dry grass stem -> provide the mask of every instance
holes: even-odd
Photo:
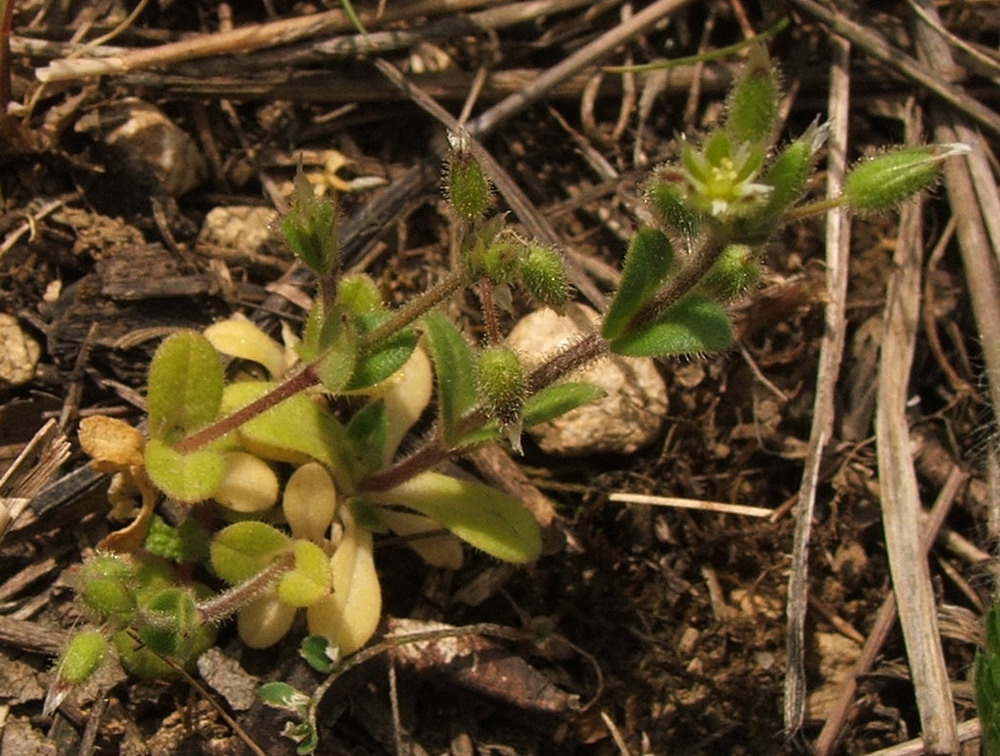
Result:
[[[923,231],[920,201],[914,201],[903,207],[900,223],[900,233],[893,260],[894,268],[888,283],[878,380],[876,432],[882,516],[893,585],[921,720],[923,738],[930,753],[951,754],[958,751],[957,722],[939,632],[935,599],[925,552],[921,545],[919,528],[920,498],[907,420],[908,390],[918,327],[923,253]],[[909,140],[915,141],[920,131],[919,118],[913,118],[907,125]]]
[[[835,209],[827,216],[826,239],[826,301],[823,338],[821,344],[811,429],[803,474],[798,496],[788,591],[787,613],[788,617],[786,645],[788,661],[785,683],[784,715],[785,735],[790,739],[798,735],[804,721],[806,697],[805,664],[805,620],[807,608],[809,547],[820,469],[826,447],[832,437],[836,392],[846,336],[846,306],[850,245],[849,223],[843,209]],[[827,176],[827,197],[839,196],[847,161],[847,135],[850,93],[849,61],[851,48],[845,41],[836,45],[834,61],[830,71],[829,116],[831,124]]]
[[[684,498],[617,492],[609,495],[610,501],[695,510],[742,516],[765,518],[771,516],[775,510],[768,508]]]

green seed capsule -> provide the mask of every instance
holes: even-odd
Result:
[[[134,568],[127,560],[117,556],[105,554],[98,556],[84,564],[80,570],[78,595],[83,604],[103,620],[114,618],[119,621],[126,621],[134,614],[136,607],[135,589],[138,583]]]
[[[700,289],[717,300],[724,302],[737,298],[759,281],[761,271],[757,260],[757,256],[752,248],[743,244],[732,244],[725,249],[716,263],[699,284]]]
[[[726,129],[734,142],[769,142],[777,125],[781,95],[778,78],[763,46],[754,46],[744,72],[729,94]]]
[[[857,165],[846,177],[843,194],[849,205],[862,211],[877,211],[891,209],[918,192],[931,186],[939,177],[943,160],[967,152],[969,148],[963,144],[933,145],[891,150]]]
[[[92,677],[100,667],[104,660],[108,647],[108,640],[98,630],[83,630],[72,636],[67,644],[58,668],[59,678],[64,682],[75,685],[84,683]]]
[[[519,423],[523,409],[526,393],[526,380],[520,359],[515,351],[505,345],[494,345],[483,350],[479,357],[478,380],[478,390],[480,399],[488,414],[505,426]]]
[[[491,197],[491,186],[488,178],[469,148],[467,138],[457,137],[451,139],[452,148],[446,166],[444,183],[446,196],[458,216],[467,220],[472,220],[483,216],[488,209]]]
[[[520,283],[529,296],[541,305],[558,308],[565,304],[570,295],[570,286],[564,257],[559,251],[536,244],[530,245],[521,265],[520,276]]]

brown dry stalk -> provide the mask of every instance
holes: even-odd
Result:
[[[827,298],[824,334],[821,345],[810,438],[796,505],[796,518],[788,593],[787,653],[788,659],[785,686],[784,714],[785,736],[790,739],[797,737],[804,721],[806,696],[805,665],[805,620],[808,604],[808,562],[811,531],[820,467],[825,449],[832,436],[836,393],[846,334],[846,304],[849,269],[849,225],[843,208],[836,208],[828,215],[826,240]],[[827,181],[827,197],[840,196],[845,167],[850,89],[849,63],[850,48],[847,42],[837,41],[830,76],[829,112],[831,124]]]
[[[894,268],[889,280],[885,308],[878,382],[876,425],[878,469],[884,532],[893,586],[921,723],[922,736],[928,751],[934,754],[955,754],[959,749],[956,718],[937,619],[937,612],[929,566],[920,538],[920,498],[907,421],[908,388],[919,323],[921,272],[923,254],[921,202],[917,199],[906,204],[901,213],[899,240],[893,258]],[[907,119],[908,143],[914,143],[920,132],[919,112]]]
[[[290,43],[305,38],[353,28],[352,20],[340,9],[245,26],[230,30],[169,43],[151,48],[128,51],[120,55],[88,59],[65,59],[53,61],[48,67],[36,70],[37,79],[45,83],[78,79],[125,72],[216,55],[244,53],[257,49]],[[494,0],[418,0],[414,2],[394,3],[377,21],[385,23],[411,18],[467,10],[492,3]],[[369,26],[377,20],[369,14],[361,14],[361,22]]]

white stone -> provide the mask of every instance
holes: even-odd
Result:
[[[668,406],[666,386],[652,359],[611,356],[574,373],[567,379],[595,384],[608,392],[603,399],[576,409],[550,422],[527,430],[543,450],[554,455],[577,456],[605,453],[630,454],[655,440],[659,435]],[[598,313],[585,306],[572,303],[563,317],[546,308],[530,314],[517,323],[509,336],[508,343],[521,353],[530,368],[542,362],[543,358],[582,335],[588,321],[596,328]]]
[[[268,246],[275,241],[274,227],[279,217],[277,212],[268,207],[243,205],[215,207],[207,214],[198,237],[198,245],[222,247],[240,251],[245,254],[258,254],[268,252]]]
[[[22,330],[16,317],[0,312],[0,383],[16,386],[26,383],[32,379],[41,353],[40,344]]]

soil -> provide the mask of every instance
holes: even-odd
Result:
[[[316,13],[336,16],[339,3],[152,3],[128,20],[126,4],[26,0],[13,9],[11,97],[0,152],[0,467],[4,506],[27,505],[0,544],[0,753],[207,754],[294,752],[281,732],[290,715],[259,703],[257,685],[282,679],[310,692],[324,679],[300,659],[295,638],[265,651],[246,650],[228,625],[199,667],[199,681],[135,681],[110,664],[97,682],[73,693],[53,716],[41,715],[55,652],[81,616],[70,589],[74,569],[112,529],[105,477],[91,471],[75,437],[80,418],[99,413],[142,424],[146,366],[163,335],[241,312],[275,333],[301,325],[312,287],[276,234],[268,209],[283,210],[298,165],[342,200],[345,267],[372,274],[395,305],[436,280],[454,264],[456,227],[438,192],[443,127],[375,68],[378,54],[454,115],[469,101],[472,118],[538,82],[654,2],[467,2],[461,14],[438,3],[356,2],[371,38],[344,22],[281,38],[276,25]],[[670,395],[658,440],[635,453],[559,458],[527,441],[516,463],[478,458],[454,463],[488,479],[519,477],[524,497],[554,510],[541,560],[517,569],[474,553],[460,571],[434,570],[391,541],[376,548],[388,627],[474,626],[450,652],[432,644],[377,655],[334,682],[321,707],[319,754],[671,754],[866,753],[921,737],[926,727],[908,658],[915,656],[896,623],[870,650],[871,664],[856,666],[893,584],[882,518],[887,485],[875,427],[888,302],[906,233],[893,215],[853,218],[844,320],[828,320],[836,301],[822,218],[790,225],[767,248],[762,286],[733,308],[739,345],[725,354],[658,362]],[[991,548],[999,519],[985,471],[993,453],[987,329],[969,294],[968,265],[950,221],[964,219],[947,185],[925,197],[918,240],[921,295],[905,409],[919,498],[926,510],[952,490],[942,531],[927,559],[953,707],[969,753],[977,751],[971,674],[983,614],[993,595]],[[511,223],[534,235],[541,217],[597,294],[608,293],[630,234],[644,221],[641,182],[652,166],[677,156],[679,138],[718,123],[724,89],[743,54],[656,74],[621,77],[584,61],[528,105],[515,107],[480,137],[484,146],[527,196],[534,214],[511,212]],[[861,40],[851,63],[848,159],[905,140],[904,118],[970,117],[869,53]],[[723,48],[777,22],[750,3],[682,3],[599,58],[601,64],[639,63]],[[783,134],[796,135],[825,113],[838,42],[830,21],[793,2],[790,25],[770,44],[787,92]],[[789,666],[788,598],[797,518],[811,480],[816,492],[808,550],[804,723],[788,738],[784,707]],[[997,9],[983,4],[941,4],[942,23],[988,62],[965,56],[951,85],[994,118]],[[915,13],[907,3],[869,3],[843,17],[913,55]],[[170,44],[175,57],[40,85],[35,72],[57,60],[105,60]],[[845,345],[821,456],[811,452],[824,341],[839,334]],[[30,440],[52,419],[72,445],[64,461],[49,441],[14,467]],[[236,238],[201,231],[211,211],[233,206]],[[695,509],[620,501],[622,493],[697,500]],[[451,310],[478,334],[479,304],[466,295]],[[767,508],[766,518],[710,511],[710,501]],[[986,116],[972,123],[987,154],[997,137]],[[257,24],[259,37],[234,42],[224,32]],[[115,36],[89,51],[82,46],[114,30]]]

